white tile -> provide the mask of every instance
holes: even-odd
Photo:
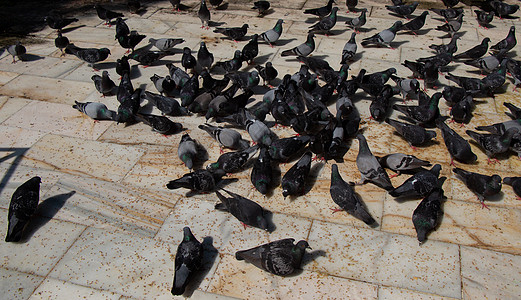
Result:
[[[33,291],[34,291],[43,280],[45,278],[29,274],[17,272],[13,270],[4,269],[0,269],[0,292],[2,293],[2,297],[6,299],[28,299]]]
[[[38,288],[34,292],[29,299],[64,299],[62,300],[71,299],[72,294],[77,299],[81,298],[86,299],[105,299],[109,300],[111,299],[116,300],[120,298],[120,295],[110,292],[102,291],[94,289],[84,286],[74,284],[67,282],[62,281],[51,278],[46,278]]]

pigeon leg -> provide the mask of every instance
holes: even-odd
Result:
[[[330,208],[331,211],[332,209],[332,214],[334,214],[334,213],[343,211],[343,209],[337,208]]]
[[[489,210],[491,209],[483,202],[485,201],[481,201],[478,196],[478,200],[480,200],[482,210],[483,208],[487,208]]]
[[[454,160],[451,156],[451,160],[450,164],[451,166],[455,166]]]
[[[15,64],[16,63],[15,58],[13,55],[13,59],[12,64]]]
[[[517,196],[516,195],[516,200],[521,200],[521,197]]]
[[[397,173],[389,175],[389,177],[390,179],[396,177],[397,177],[402,174],[399,172],[397,172]]]
[[[150,66],[148,65],[143,65],[143,68],[148,68]]]
[[[248,225],[244,224],[246,223],[241,222],[241,223],[244,227],[244,229],[247,229]]]
[[[495,158],[493,159],[487,158],[488,165],[489,164],[497,164],[495,163],[501,164],[499,160]]]

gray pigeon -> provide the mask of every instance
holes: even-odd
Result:
[[[279,19],[276,24],[273,28],[264,32],[259,35],[260,38],[265,41],[272,47],[275,42],[279,39],[282,33],[283,28],[282,25],[285,22],[281,19]]]
[[[482,207],[489,208],[484,203],[485,198],[493,196],[497,194],[501,191],[502,185],[502,180],[500,176],[495,174],[491,176],[481,174],[467,171],[459,168],[454,168],[453,171],[473,193],[475,193],[482,205]]]
[[[248,118],[246,122],[246,129],[254,142],[260,144],[268,146],[272,144],[272,133],[268,126],[264,122],[252,118]],[[247,114],[251,114],[248,111]]]
[[[315,46],[314,37],[315,37],[314,33],[308,33],[307,37],[306,42],[303,43],[291,49],[286,50],[281,52],[281,56],[307,56],[313,52],[315,48]]]
[[[229,152],[221,154],[217,161],[217,162],[209,164],[207,167],[208,170],[212,170],[221,169],[227,173],[235,173],[243,170],[248,161],[255,155],[258,149],[258,146],[254,146],[248,148],[241,151]]]
[[[394,39],[396,35],[396,33],[402,25],[402,21],[396,21],[391,27],[380,32],[370,37],[364,39],[361,43],[361,45],[365,47],[367,46],[374,45],[378,46],[391,47],[390,44]]]
[[[173,285],[171,291],[172,295],[181,295],[184,293],[185,289],[193,275],[193,273],[201,269],[203,257],[203,246],[193,235],[189,227],[183,227],[183,240],[178,246],[175,258],[174,274]]]
[[[516,37],[515,34],[515,26],[511,26],[509,32],[505,38],[489,48],[495,52],[505,53],[512,49],[517,43]]]
[[[232,197],[226,197],[218,191],[215,192],[217,196],[221,202],[216,204],[215,208],[222,211],[226,211],[230,213],[235,217],[245,226],[247,225],[268,231],[268,223],[265,215],[265,211],[260,205],[253,201],[244,197],[224,189],[222,190]]]
[[[97,102],[90,102],[82,103],[75,101],[76,104],[72,106],[74,108],[95,120],[115,120],[116,112],[108,109],[105,104]]]
[[[240,133],[232,129],[220,127],[215,126],[207,124],[202,124],[197,127],[205,131],[209,134],[223,147],[228,148],[235,150],[243,150],[249,147],[249,143],[241,138]]]
[[[330,34],[330,30],[335,26],[337,21],[337,17],[338,7],[334,7],[329,15],[324,18],[315,24],[309,27],[310,28],[309,32],[325,33],[326,35]]]
[[[224,175],[226,174],[223,170],[219,169],[215,170],[210,170],[201,169],[188,173],[184,174],[183,176],[177,179],[171,181],[165,186],[169,189],[174,189],[183,188],[190,189],[191,191],[203,193],[208,192],[214,191]]]
[[[259,268],[279,276],[286,276],[295,273],[299,268],[306,248],[310,248],[308,243],[303,240],[299,241],[295,246],[293,238],[288,238],[286,239],[278,240],[249,249],[236,252],[235,256],[237,260],[244,260]]]
[[[437,187],[438,183],[438,177],[440,173],[441,169],[441,165],[436,164],[429,170],[424,170],[420,171],[409,178],[399,186],[390,191],[389,194],[394,197],[414,198],[419,197],[423,197],[429,194],[433,189]]]
[[[197,53],[197,61],[200,66],[205,69],[210,69],[213,64],[214,60],[214,56],[213,54],[209,52],[204,41],[201,41],[199,50]]]
[[[281,181],[282,193],[285,198],[290,195],[301,195],[304,191],[306,180],[309,174],[311,165],[312,153],[308,150],[284,175]]]
[[[260,80],[259,74],[258,71],[254,70],[255,71],[247,72],[248,71],[234,73],[230,73],[225,75],[226,77],[230,78],[230,80],[244,90],[247,89],[251,89],[255,87],[259,84]]]
[[[35,176],[27,181],[17,188],[13,194],[9,205],[8,216],[8,228],[5,240],[7,242],[21,242],[23,231],[26,225],[35,212],[38,206],[41,177]]]
[[[344,181],[339,172],[336,164],[332,165],[331,179],[330,190],[330,194],[334,202],[342,208],[333,210],[333,212],[344,210],[356,218],[361,220],[368,225],[372,225],[376,222],[367,210],[364,204],[360,198],[355,192],[353,188],[348,183]]]
[[[482,134],[471,130],[467,130],[466,133],[482,147],[488,157],[488,162],[490,163],[493,156],[507,152],[509,149],[512,138],[515,134],[519,133],[519,128],[510,128],[501,135],[489,134]]]
[[[467,140],[464,139],[459,135],[452,129],[440,118],[436,120],[437,127],[441,130],[444,141],[448,151],[451,156],[451,165],[453,165],[453,158],[463,163],[471,163],[477,160],[477,156],[472,152],[470,145]]]
[[[497,68],[500,64],[500,60],[498,56],[496,55],[490,55],[488,56],[482,57],[467,61],[463,62],[467,65],[469,65],[477,68],[483,73],[490,73],[497,69]]]
[[[103,48],[99,49],[95,48],[82,48],[78,47],[73,44],[69,44],[65,49],[65,53],[74,55],[84,62],[87,62],[90,67],[94,68],[94,64],[101,61],[105,60],[111,53],[108,48]]]
[[[432,139],[436,137],[436,131],[427,130],[419,125],[409,124],[395,120],[389,119],[384,120],[390,125],[394,127],[399,134],[413,147],[417,146],[421,146],[427,143]]]
[[[399,174],[403,171],[414,170],[422,167],[431,165],[429,161],[422,160],[412,155],[408,155],[400,153],[395,153],[384,156],[378,159],[382,167],[391,169]]]
[[[198,11],[198,16],[200,19],[202,23],[201,29],[202,28],[206,28],[207,30],[209,29],[209,25],[208,25],[211,18],[211,16],[210,12],[207,7],[206,2],[205,0],[201,0],[200,7]]]
[[[414,78],[413,79],[407,78],[403,78],[393,75],[392,74],[391,78],[396,84],[399,89],[401,94],[402,94],[404,100],[408,97],[414,98],[417,97],[420,89],[420,86],[418,80]]]
[[[355,33],[359,33],[360,32],[359,29],[366,24],[367,20],[366,16],[367,10],[366,8],[365,8],[361,10],[361,13],[359,17],[355,18],[348,18],[346,22],[345,20],[345,25],[346,23],[348,27],[352,28],[355,32]]]
[[[12,63],[16,63],[15,57],[16,59],[16,57],[21,61],[23,61],[22,57],[26,52],[26,48],[22,45],[20,41],[17,41],[15,45],[10,45],[6,47],[9,54],[12,55],[13,59]]]
[[[440,220],[443,213],[441,206],[441,202],[444,197],[443,190],[437,187],[429,193],[420,203],[414,211],[412,217],[412,221],[416,231],[418,240],[420,245],[426,240],[426,236],[439,225]]]
[[[387,174],[371,151],[367,143],[366,138],[360,133],[356,136],[359,142],[359,151],[356,160],[357,167],[361,174],[361,178],[358,184],[363,184],[366,182],[370,182],[386,190],[390,190],[394,188]]]
[[[354,57],[357,51],[357,46],[355,38],[357,33],[353,32],[350,38],[346,43],[343,48],[342,53],[341,65],[346,64],[354,59]]]
[[[188,169],[193,170],[193,162],[199,158],[198,146],[195,140],[192,139],[188,134],[184,134],[181,138],[178,148],[178,156]]]
[[[149,38],[149,43],[161,51],[167,51],[172,50],[175,46],[184,42],[184,39],[180,38],[158,38],[160,39]]]
[[[111,95],[113,90],[116,86],[115,84],[110,78],[108,74],[108,71],[103,71],[101,76],[97,75],[97,74],[92,76],[91,78],[93,81],[98,92],[102,93],[104,97],[108,95]]]
[[[436,30],[446,32],[452,37],[454,36],[457,31],[459,31],[462,25],[463,21],[463,14],[461,14],[454,20],[450,20],[446,23],[443,25],[439,26],[435,28]]]

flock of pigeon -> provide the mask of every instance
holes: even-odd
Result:
[[[443,0],[446,9],[430,9],[445,19],[446,23],[435,28],[451,35],[450,43],[430,46],[435,55],[403,63],[412,71],[411,78],[397,77],[395,68],[369,73],[364,68],[355,76],[348,77],[349,63],[355,59],[357,50],[356,35],[367,22],[367,9],[357,9],[357,0],[346,0],[350,12],[360,12],[360,16],[344,22],[355,31],[342,49],[341,70],[335,71],[326,60],[310,56],[315,49],[314,34],[330,34],[337,21],[338,7],[333,7],[334,0],[330,0],[326,6],[303,11],[319,18],[318,22],[311,26],[306,41],[300,45],[280,52],[282,56],[295,56],[303,63],[298,73],[282,75],[279,86],[267,88],[261,100],[251,105],[250,101],[262,77],[265,86],[277,78],[278,73],[271,62],[255,66],[254,72],[240,71],[244,63],[253,64],[259,53],[258,43],[263,41],[274,47],[282,34],[283,20],[278,20],[273,28],[265,32],[252,35],[250,40],[228,60],[214,63],[213,55],[202,41],[196,58],[189,47],[182,48],[181,66],[167,64],[168,76],[154,75],[151,79],[158,93],[132,88],[129,59],[146,66],[155,64],[163,57],[180,53],[175,47],[185,41],[177,38],[149,39],[149,45],[138,49],[134,48],[146,37],[127,27],[122,14],[94,5],[98,15],[109,27],[115,18],[115,38],[130,54],[117,59],[116,72],[122,76],[118,86],[109,78],[107,70],[92,76],[96,89],[105,96],[115,95],[120,104],[117,111],[111,111],[101,102],[76,103],[73,107],[95,120],[111,120],[122,123],[144,122],[163,135],[181,133],[184,125],[171,120],[178,116],[193,114],[204,116],[206,122],[198,126],[216,140],[221,147],[235,150],[221,154],[218,161],[203,168],[193,170],[195,162],[205,155],[202,146],[187,134],[182,135],[177,154],[191,172],[166,184],[167,189],[185,188],[194,193],[215,193],[220,201],[214,208],[229,212],[245,225],[270,230],[265,209],[253,201],[223,188],[223,177],[252,165],[251,183],[264,196],[280,184],[274,180],[274,165],[288,162],[300,157],[282,177],[280,183],[284,197],[302,195],[305,191],[314,154],[323,159],[341,161],[354,137],[359,141],[359,147],[356,163],[361,175],[359,183],[348,183],[342,178],[337,164],[332,165],[330,193],[333,201],[343,210],[371,226],[376,222],[352,186],[369,182],[386,190],[394,198],[423,199],[413,213],[412,219],[420,245],[438,224],[442,211],[444,177],[439,178],[441,167],[438,163],[428,170],[429,162],[408,154],[395,153],[379,158],[372,154],[365,137],[360,131],[361,117],[353,102],[359,89],[371,96],[373,100],[369,108],[372,120],[389,123],[412,147],[427,145],[437,132],[425,128],[439,127],[451,158],[468,165],[477,160],[468,142],[448,126],[438,107],[441,97],[452,107],[450,114],[454,122],[467,123],[471,120],[475,96],[492,96],[504,86],[507,70],[517,86],[521,83],[521,62],[514,60],[511,50],[516,44],[515,27],[510,28],[507,37],[489,48],[489,37],[473,48],[457,54],[458,31],[464,21],[462,8],[454,8],[459,0]],[[282,276],[294,273],[299,267],[309,243],[288,238],[235,253],[238,260],[245,260],[271,273]],[[521,155],[521,109],[507,102],[512,120],[475,128],[483,133],[467,130],[467,134],[480,145],[490,159],[512,150]],[[20,241],[24,227],[38,205],[40,177],[34,177],[15,190],[9,209],[7,243]],[[175,272],[172,293],[176,295],[183,293],[192,273],[201,267],[203,247],[186,226],[175,259]],[[521,197],[521,177],[489,176],[454,167],[453,172],[475,193],[485,208],[484,200],[500,192],[503,183],[512,185],[516,194]],[[93,67],[110,55],[110,49],[80,48],[69,42],[60,30],[79,19],[64,17],[54,12],[45,19],[48,25],[57,31],[56,45],[64,54],[73,54]],[[390,47],[398,31],[409,31],[420,35],[429,11],[424,12],[407,22],[397,21],[389,28],[364,39],[360,44],[365,47]],[[461,77],[447,73],[446,78],[456,83],[430,96],[421,89],[418,79],[424,80],[425,87],[434,87],[440,73],[454,60],[479,68],[486,76],[482,78]],[[487,0],[476,13],[480,26],[488,26],[494,17],[507,17],[518,10],[518,5],[509,5],[498,0]],[[393,0],[393,5],[385,6],[393,16],[409,19],[417,9],[418,1],[408,4]],[[217,27],[214,31],[236,41],[243,40],[248,32],[248,24],[232,28]],[[393,187],[385,168],[398,172],[414,173],[401,186]],[[211,16],[205,0],[201,0],[198,16],[204,28],[208,29]],[[297,135],[280,139],[270,130],[273,125],[291,127]],[[144,98],[162,112],[162,116],[139,112]],[[13,57],[23,58],[26,48],[19,43],[6,48]],[[259,16],[269,14],[270,2],[258,1],[252,9],[259,9]],[[393,104],[393,96],[401,93],[404,100],[417,99],[418,105]],[[404,114],[403,120],[395,120],[388,117],[392,108]],[[210,75],[215,69],[222,69],[227,73],[220,80]],[[129,1],[129,9],[134,12],[140,9],[139,1]],[[241,133],[233,128],[247,131],[254,145],[242,137]],[[180,10],[180,1],[171,0],[174,10]],[[208,121],[227,124],[225,126],[211,125]],[[223,0],[209,1],[217,7]],[[334,104],[337,112],[332,113],[329,107]],[[387,84],[391,78],[395,85]]]

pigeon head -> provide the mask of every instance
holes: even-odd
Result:
[[[266,231],[268,231],[268,224],[264,217],[261,215],[260,215],[256,217],[257,225],[257,227],[262,229]]]
[[[191,54],[191,51],[189,47],[184,47],[183,49],[183,53],[186,54]]]
[[[307,248],[312,249],[309,245],[307,241],[303,240],[301,240],[296,244],[295,248],[299,249],[300,250],[305,250]]]
[[[491,180],[486,183],[487,185],[487,190],[489,190],[489,193],[487,193],[483,196],[493,195],[497,193],[501,190],[502,184],[502,180],[500,176],[495,174],[491,176]]]

